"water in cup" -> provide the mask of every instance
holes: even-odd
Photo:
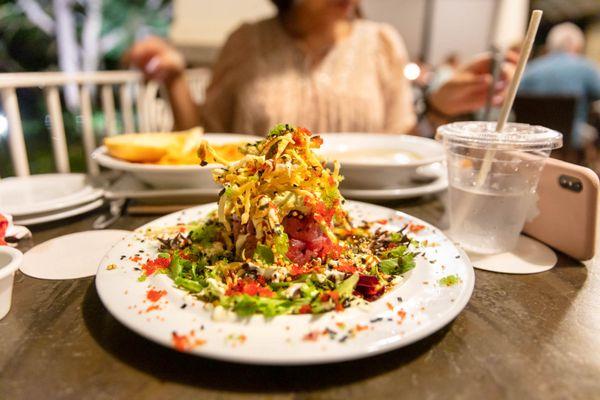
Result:
[[[552,149],[562,146],[562,134],[544,127],[513,123],[507,124],[502,132],[495,132],[495,122],[458,122],[439,127],[436,135],[444,140],[449,181],[449,204],[450,236],[468,251],[483,254],[492,254],[510,251],[516,246],[521,231],[527,219],[535,216],[536,188],[542,168]]]
[[[483,190],[459,188],[451,185],[449,189],[449,212],[452,238],[462,244],[465,250],[483,254],[493,254],[515,247],[518,236],[525,222],[535,209],[535,195],[531,194],[507,193],[494,193]],[[470,208],[466,214],[460,207],[468,204]]]

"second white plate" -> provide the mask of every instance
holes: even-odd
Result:
[[[39,213],[44,213],[84,204],[100,198],[103,193],[102,189],[95,188],[88,184],[85,174],[73,173],[71,174],[43,174],[24,177],[10,177],[0,181],[0,209],[5,212],[16,217]]]
[[[59,220],[83,214],[96,209],[102,206],[104,202],[103,198],[94,201],[56,212],[43,213],[33,216],[27,216],[20,219],[16,218],[13,220],[14,224],[27,226],[45,223]]]
[[[341,192],[345,197],[357,200],[395,200],[413,198],[438,193],[444,190],[448,187],[448,182],[447,175],[444,173],[441,177],[428,184],[402,188],[392,189],[348,189],[340,188]]]

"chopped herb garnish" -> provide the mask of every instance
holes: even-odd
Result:
[[[442,278],[438,281],[441,286],[445,286],[447,287],[455,285],[461,282],[461,280],[459,276],[455,274],[453,275],[449,275]]]

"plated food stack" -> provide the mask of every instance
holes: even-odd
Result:
[[[220,308],[230,309],[243,316],[259,313],[269,316],[294,313],[317,313],[333,310],[341,310],[353,304],[377,299],[406,272],[414,267],[415,244],[402,232],[389,232],[379,229],[373,232],[370,224],[353,227],[343,206],[344,201],[338,189],[341,178],[338,164],[330,171],[313,150],[320,147],[322,140],[306,129],[281,124],[275,127],[264,140],[249,144],[240,150],[246,155],[237,162],[229,163],[206,143],[200,144],[199,155],[203,163],[214,159],[224,166],[213,171],[215,181],[223,186],[218,203],[218,211],[207,219],[190,228],[189,234],[163,239],[163,257],[156,264],[166,267],[177,285],[194,293],[200,298]]]
[[[321,139],[302,128],[294,129],[287,125],[280,125],[271,131],[267,139],[245,147],[246,157],[239,162],[213,172],[216,182],[225,186],[219,198],[219,221],[228,233],[234,233],[236,256],[244,259],[255,252],[257,245],[275,249],[273,256],[276,261],[283,262],[288,255],[292,262],[302,265],[314,259],[325,259],[328,252],[339,250],[337,244],[338,240],[333,231],[334,227],[349,228],[346,214],[340,206],[342,199],[338,189],[340,178],[338,164],[333,172],[325,168],[311,149],[320,147]],[[207,157],[211,147],[206,145],[201,147],[201,159]]]

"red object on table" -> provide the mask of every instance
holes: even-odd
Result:
[[[0,214],[0,245],[7,245],[7,244],[4,239],[9,225],[8,220],[3,216],[5,215]]]

